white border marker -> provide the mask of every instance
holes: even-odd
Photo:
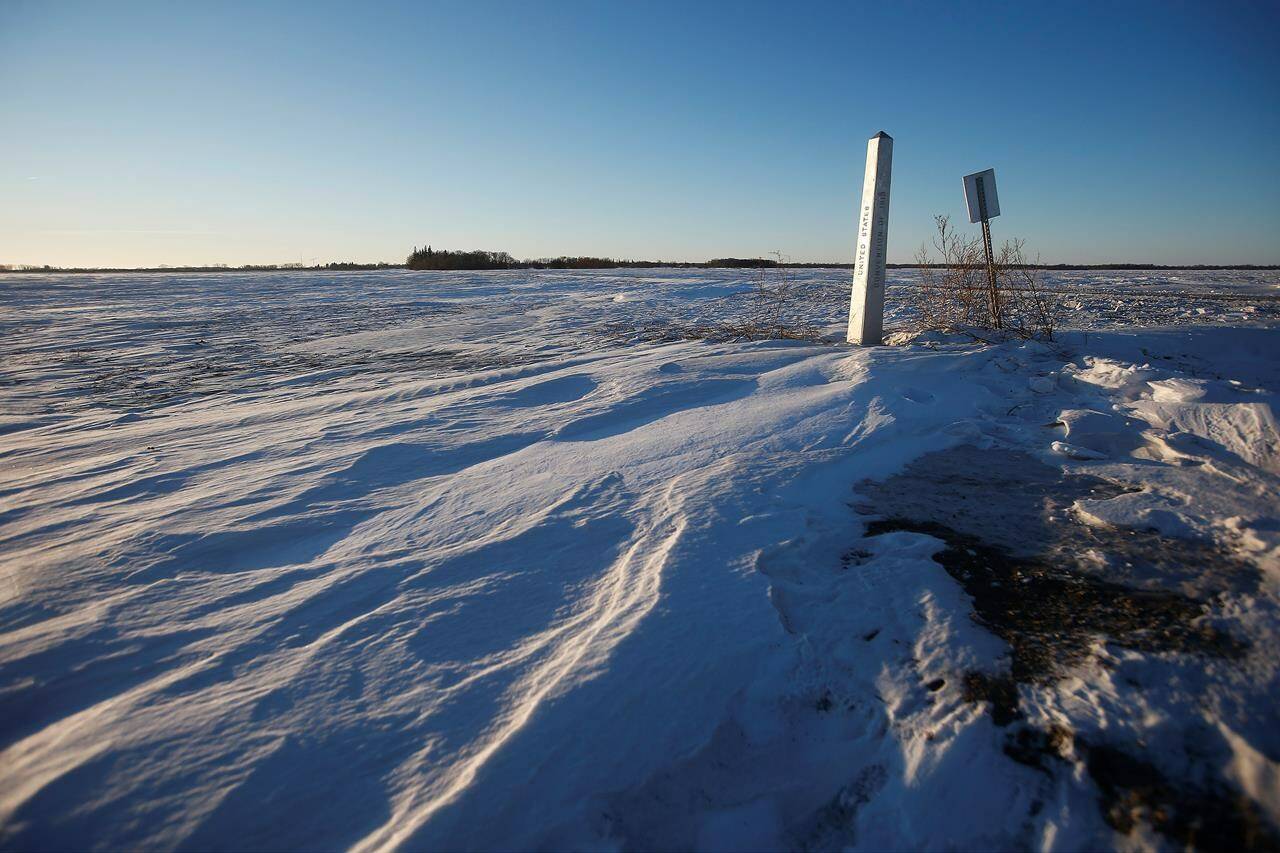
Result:
[[[847,339],[851,343],[866,345],[882,344],[886,264],[887,237],[893,139],[882,131],[869,139],[861,207],[859,211],[859,233],[856,250]]]

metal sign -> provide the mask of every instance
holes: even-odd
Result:
[[[1002,327],[1002,311],[994,261],[992,239],[990,230],[989,219],[1000,214],[998,199],[993,168],[965,176],[963,180],[969,216],[972,223],[981,222],[985,260],[987,268],[991,316],[994,327],[998,329]]]
[[[984,171],[967,175],[963,178],[965,194],[970,222],[975,223],[985,221],[1000,215],[1000,211],[996,187],[994,169],[989,169]]]

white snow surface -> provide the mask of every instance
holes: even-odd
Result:
[[[1153,748],[1193,726],[1221,733],[1215,767],[1273,823],[1280,822],[1280,677],[1273,651],[1280,632],[1280,446],[1274,413],[1280,382],[1275,273],[1062,273],[1052,279],[1077,307],[1059,344],[984,343],[933,335],[903,345],[860,349],[832,343],[681,340],[681,329],[731,313],[751,274],[708,269],[582,272],[4,276],[0,292],[0,845],[8,849],[1082,849],[1168,846],[1148,829],[1122,836],[1104,821],[1094,785],[1080,767],[1054,775],[1010,760],[985,706],[962,697],[961,673],[998,667],[1005,644],[973,621],[967,594],[933,559],[939,540],[901,531],[864,540],[856,484],[888,477],[928,452],[963,445],[1011,448],[1141,489],[1076,506],[1082,521],[1213,539],[1257,565],[1260,585],[1215,599],[1213,619],[1252,645],[1244,661],[1209,662],[1105,648],[1073,678],[1022,695],[1030,717]],[[813,315],[835,334],[847,270],[798,272],[813,294]]]

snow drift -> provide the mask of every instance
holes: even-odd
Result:
[[[1016,449],[1052,466],[1126,484],[1122,494],[1075,503],[1076,521],[1207,541],[1248,562],[1251,584],[1198,589],[1210,621],[1250,650],[1232,659],[1106,646],[1053,683],[1019,685],[1017,703],[1028,727],[1058,725],[1117,748],[1165,750],[1155,764],[1174,781],[1205,775],[1246,799],[1265,839],[1280,821],[1280,744],[1275,729],[1278,562],[1275,330],[1241,325],[1273,310],[1269,288],[1245,275],[1221,312],[1182,329],[1071,334],[1058,346],[942,340],[863,350],[816,343],[657,341],[651,329],[664,318],[715,315],[744,283],[733,272],[663,272],[209,276],[13,277],[6,279],[1,493],[0,842],[9,849],[319,849],[1092,847],[1167,844],[1153,820],[1118,829],[1080,755],[1046,770],[1010,758],[1007,732],[963,685],[966,671],[999,671],[1007,644],[972,618],[971,598],[935,559],[941,541],[915,531],[865,537],[877,507],[859,499],[858,483],[882,481],[929,453],[956,447]],[[807,272],[814,286],[839,286],[843,272]],[[1169,321],[1186,322],[1166,282]]]

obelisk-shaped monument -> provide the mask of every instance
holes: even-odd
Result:
[[[893,139],[882,131],[869,139],[855,259],[847,339],[851,344],[878,345],[882,343],[886,266],[887,237]]]

